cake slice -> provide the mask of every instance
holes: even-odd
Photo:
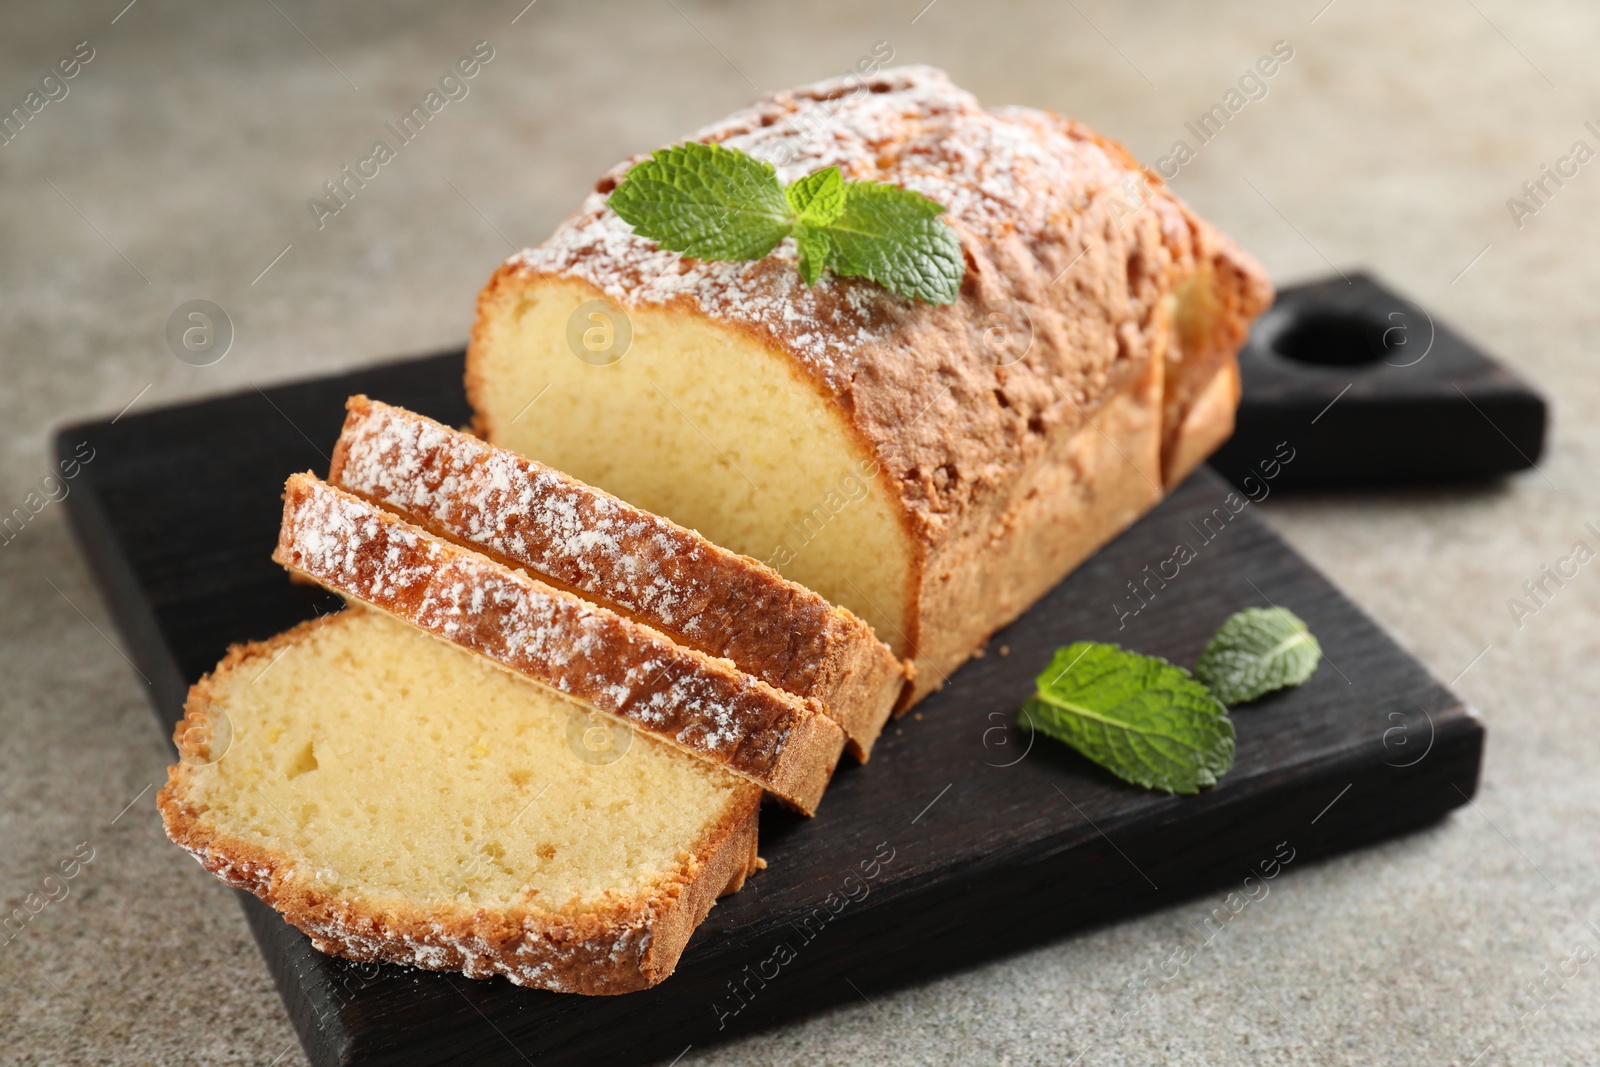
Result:
[[[689,260],[637,235],[606,203],[635,158],[612,168],[548,240],[504,262],[480,295],[465,377],[479,432],[490,442],[544,462],[759,560],[864,619],[915,671],[912,699],[925,694],[1081,562],[1149,509],[1230,434],[1240,388],[1235,354],[1273,291],[1261,264],[1187,206],[1120,145],[1061,115],[1023,107],[985,108],[937,69],[910,66],[778,92],[692,135],[772,163],[785,184],[836,164],[846,179],[895,183],[942,204],[968,265],[954,306],[917,303],[865,280],[826,274],[811,287],[801,281],[792,240],[756,262]]]
[[[758,784],[780,800],[807,814],[814,812],[843,748],[843,732],[813,701],[803,700],[739,671],[733,664],[678,644],[660,632],[432,534],[308,474],[296,474],[286,484],[284,515],[274,559],[296,574],[477,653],[511,671],[591,705],[683,750]]]
[[[157,800],[168,835],[226,883],[253,893],[310,936],[317,949],[353,959],[395,962],[567,992],[611,995],[654,985],[672,972],[688,938],[721,894],[736,890],[755,868],[759,788],[642,733],[613,732],[614,745],[597,752],[584,735],[604,726],[592,708],[491,666],[481,658],[372,611],[354,608],[297,627],[267,642],[238,646],[192,690],[175,736],[180,756]]]
[[[334,452],[327,482],[376,503],[416,525],[606,605],[713,656],[727,658],[748,673],[792,694],[815,699],[844,730],[853,755],[864,761],[904,687],[904,666],[862,620],[751,558],[726,551],[696,533],[552,469],[406,410],[357,396],[348,400],[348,416]]]

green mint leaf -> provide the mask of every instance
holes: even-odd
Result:
[[[810,224],[803,219],[795,224],[793,233],[799,255],[798,266],[802,279],[808,287],[816,284],[828,262],[832,249],[825,231]]]
[[[1298,686],[1311,677],[1321,657],[1321,647],[1304,622],[1285,608],[1248,608],[1229,617],[1211,638],[1195,665],[1195,675],[1209,687],[1218,700],[1228,706],[1248,702],[1280,688]]]
[[[846,184],[838,167],[832,166],[816,172],[785,188],[787,201],[802,222],[818,226],[824,226],[836,220],[844,210]]]
[[[761,259],[789,235],[794,215],[773,166],[722,146],[689,142],[654,152],[651,157],[633,166],[609,196],[610,207],[639,234],[665,248],[694,258],[725,261]]]
[[[1019,718],[1026,725],[1064,742],[1119,777],[1142,787],[1192,795],[1213,784],[1233,766],[1235,730],[1223,707],[1206,687],[1191,677],[1188,672],[1161,659],[1129,652],[1108,643],[1078,642],[1057,651],[1048,668],[1036,678],[1037,693],[1023,705]]]
[[[654,152],[651,157],[631,167],[607,202],[640,235],[669,250],[704,260],[750,260],[764,257],[792,232],[796,240],[799,270],[806,285],[815,285],[828,268],[841,275],[866,278],[904,296],[937,304],[954,304],[965,272],[965,258],[954,230],[939,217],[945,207],[913,191],[885,183],[845,181],[837,165],[822,169],[785,188],[771,166],[737,150],[689,142]]]
[[[852,181],[845,186],[843,211],[824,227],[833,252],[827,265],[840,275],[865,277],[900,294],[936,304],[954,304],[965,269],[964,256],[954,230],[938,216],[945,208],[918,193],[885,183]]]

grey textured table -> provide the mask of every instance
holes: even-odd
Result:
[[[1553,1064],[1600,1059],[1600,849],[1600,733],[1587,715],[1600,691],[1600,565],[1587,566],[1519,620],[1508,603],[1600,519],[1594,337],[1600,165],[1586,164],[1532,200],[1522,188],[1584,141],[1599,148],[1600,80],[1591,55],[1600,9],[1573,1],[1528,8],[1501,0],[1394,5],[1362,0],[1192,5],[1080,3],[1001,8],[965,0],[763,6],[663,1],[601,8],[558,3],[372,4],[337,9],[291,0],[222,6],[116,0],[0,10],[0,111],[20,106],[60,58],[93,54],[0,152],[0,513],[48,495],[47,437],[55,424],[455,345],[466,334],[475,290],[510,249],[542,238],[603,166],[716,118],[762,91],[841,73],[884,40],[900,61],[940,64],[987,102],[1045,105],[1089,121],[1154,163],[1280,39],[1294,56],[1176,175],[1175,189],[1262,258],[1281,283],[1365,264],[1503,355],[1555,398],[1553,434],[1543,467],[1490,489],[1269,499],[1266,516],[1482,714],[1491,734],[1479,801],[1433,830],[1337,861],[1292,869],[1187,967],[1142,999],[1130,985],[1155,972],[1216,901],[1200,900],[721,1048],[689,1051],[683,1063],[1085,1063]],[[163,839],[152,801],[167,749],[66,532],[62,506],[51,502],[0,544],[0,911],[59,896],[0,942],[0,1058],[16,1063],[297,1063],[302,1055],[231,894]],[[321,229],[305,204],[481,40],[494,55],[456,100]],[[201,368],[175,359],[164,336],[170,313],[193,298],[226,308],[236,335],[225,359]],[[76,876],[46,883],[64,861]]]

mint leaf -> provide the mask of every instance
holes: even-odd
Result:
[[[654,152],[650,158],[632,166],[607,202],[638,234],[671,251],[706,260],[750,260],[764,257],[792,232],[797,246],[799,271],[806,285],[815,285],[827,268],[840,275],[867,278],[901,295],[938,304],[954,304],[965,272],[965,258],[954,230],[938,217],[945,208],[918,193],[885,183],[845,181],[838,166],[822,169],[785,188],[771,166],[733,148],[691,142]]]
[[[794,234],[799,258],[797,267],[806,286],[815,286],[827,264],[832,250],[825,231],[802,220],[795,225]]]
[[[846,184],[837,165],[816,172],[787,187],[785,191],[787,201],[801,222],[824,226],[836,220],[844,209]]]
[[[798,253],[798,269],[805,284],[811,286],[818,283],[833,251],[824,227],[838,218],[844,209],[846,184],[838,167],[834,166],[814,173],[787,187],[785,191],[789,203],[798,215],[793,231]]]
[[[1195,665],[1195,674],[1223,704],[1232,705],[1252,701],[1274,690],[1300,685],[1312,676],[1321,657],[1321,647],[1304,622],[1285,608],[1248,608],[1229,617],[1210,640]]]
[[[609,205],[640,234],[664,248],[695,258],[726,261],[760,259],[772,251],[790,232],[793,219],[789,201],[772,165],[738,151],[694,142],[655,151],[650,158],[634,165],[609,197]]]
[[[1224,707],[1188,672],[1161,659],[1129,652],[1108,643],[1078,642],[1057,651],[1048,668],[1036,678],[1037,693],[1023,705],[1019,721],[1065,743],[1119,777],[1135,784],[1174,793],[1192,794],[1214,783],[1233,766],[1234,729]]]
[[[954,304],[965,269],[964,256],[954,230],[938,216],[945,208],[920,194],[892,185],[874,182],[853,182],[846,184],[843,211],[824,228],[832,250],[828,266],[840,275],[865,277],[903,295],[938,304]]]

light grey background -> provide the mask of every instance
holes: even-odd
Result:
[[[1584,944],[1596,949],[1597,813],[1600,563],[1590,565],[1519,629],[1506,602],[1600,518],[1594,353],[1600,163],[1590,163],[1519,230],[1505,201],[1581,138],[1600,148],[1582,122],[1600,116],[1600,10],[1592,4],[1463,0],[1128,4],[1097,0],[1003,7],[970,0],[762,5],[661,0],[623,6],[525,3],[315,5],[302,0],[218,5],[106,2],[7,6],[0,14],[0,110],[14,107],[56,60],[87,39],[96,56],[0,155],[0,513],[23,501],[49,471],[48,436],[55,425],[459,344],[468,330],[475,291],[511,247],[539,241],[605,165],[715,119],[757,93],[843,72],[884,39],[900,61],[940,64],[987,102],[1045,105],[1086,120],[1153,161],[1278,38],[1295,57],[1173,183],[1180,194],[1260,256],[1280,283],[1366,265],[1521,369],[1554,398],[1553,436],[1543,468],[1482,491],[1354,494],[1265,503],[1269,520],[1483,714],[1491,737],[1480,801],[1433,830],[1330,863],[1294,866],[1136,1016],[1125,983],[1187,942],[1212,899],[1112,927],[682,1060],[686,1063],[940,1062],[1081,1063],[1541,1064],[1594,1062],[1600,1042],[1600,961],[1578,966],[1543,1011],[1526,990]],[[70,888],[0,951],[0,1058],[19,1063],[301,1063],[299,1048],[232,896],[162,837],[149,788],[163,776],[166,746],[54,503],[0,551],[0,909],[12,910],[83,842],[95,851]],[[320,232],[304,204],[479,39],[496,49],[489,66]],[[163,341],[168,313],[188,299],[211,299],[230,313],[237,336],[226,359],[201,369],[176,360]]]

